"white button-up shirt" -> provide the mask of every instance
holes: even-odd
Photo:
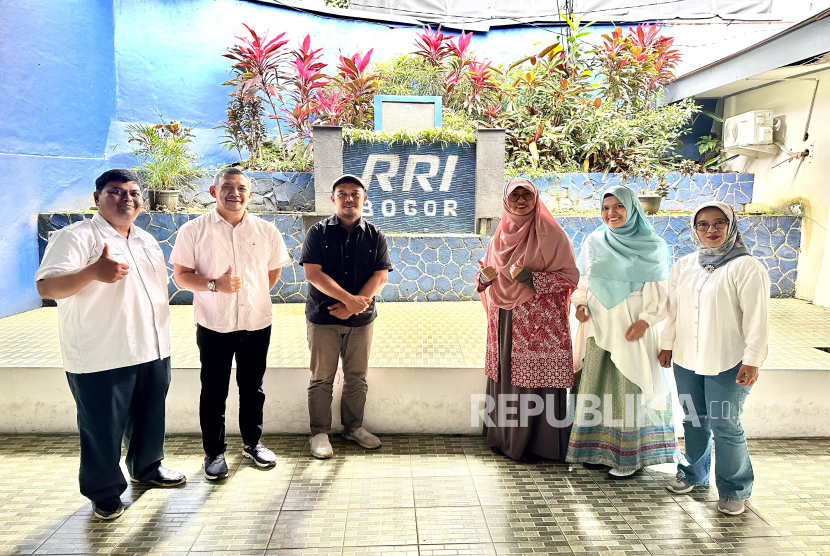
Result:
[[[215,209],[183,225],[179,230],[169,261],[195,270],[198,275],[217,280],[232,265],[234,274],[242,277],[242,289],[235,293],[200,291],[194,292],[194,319],[197,324],[214,331],[222,333],[244,330],[252,331],[264,328],[271,324],[272,312],[268,272],[289,265],[290,259],[283,237],[274,225],[247,212],[235,227],[226,221]]]
[[[701,375],[716,375],[732,368],[740,362],[747,365],[760,367],[768,354],[770,278],[764,266],[749,255],[736,258],[710,273],[700,266],[696,252],[679,259],[672,268],[669,277],[669,311],[662,337],[661,348],[673,351],[673,360],[679,365]]]
[[[167,285],[167,272],[162,251],[157,242],[149,233],[131,224],[127,239],[120,234],[97,212],[92,218],[75,223],[51,234],[36,280],[64,272],[77,270],[95,262],[100,258],[105,244],[109,246],[109,258],[129,265],[130,271],[124,278],[114,283],[93,281],[74,295],[58,300],[59,336],[65,370],[70,373],[91,373],[145,363],[170,356],[169,324],[170,320]]]

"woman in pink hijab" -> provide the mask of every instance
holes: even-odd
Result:
[[[488,246],[477,277],[478,289],[488,318],[485,369],[488,379],[484,433],[491,448],[515,460],[532,461],[541,458],[565,460],[568,443],[566,389],[573,385],[574,372],[569,323],[569,298],[579,279],[571,241],[541,201],[536,186],[527,179],[513,179],[504,191],[502,220]]]

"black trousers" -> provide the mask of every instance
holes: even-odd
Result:
[[[77,419],[80,436],[80,460],[79,481],[81,494],[97,503],[126,491],[127,483],[119,466],[122,439],[127,449],[126,464],[131,477],[143,482],[155,477],[164,455],[165,401],[171,377],[170,357],[146,363],[93,373],[79,374],[67,373],[68,382],[77,406]]]
[[[271,333],[271,326],[255,331],[216,332],[197,324],[197,344],[200,350],[201,369],[200,422],[205,453],[212,457],[225,452],[227,445],[225,431],[226,400],[228,395],[232,362],[235,355],[237,365],[236,378],[239,394],[239,424],[244,445],[255,446],[261,439],[265,396],[262,385]]]

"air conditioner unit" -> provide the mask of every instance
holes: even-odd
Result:
[[[760,145],[771,145],[773,141],[773,121],[772,112],[768,110],[761,110],[748,112],[726,119],[724,123],[723,140],[724,148],[728,149],[732,147],[744,147]]]

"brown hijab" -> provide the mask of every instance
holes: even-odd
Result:
[[[519,261],[531,272],[551,272],[558,273],[575,287],[579,279],[579,273],[576,266],[573,247],[570,239],[539,198],[538,188],[528,179],[518,178],[510,181],[504,191],[502,219],[488,245],[484,259],[485,266],[492,266],[498,274],[490,287],[480,294],[486,311],[491,302],[501,309],[510,310],[532,298],[534,294],[531,289],[513,279],[510,273],[510,266]],[[534,210],[528,214],[520,217],[509,210],[508,196],[521,186],[534,194]]]

